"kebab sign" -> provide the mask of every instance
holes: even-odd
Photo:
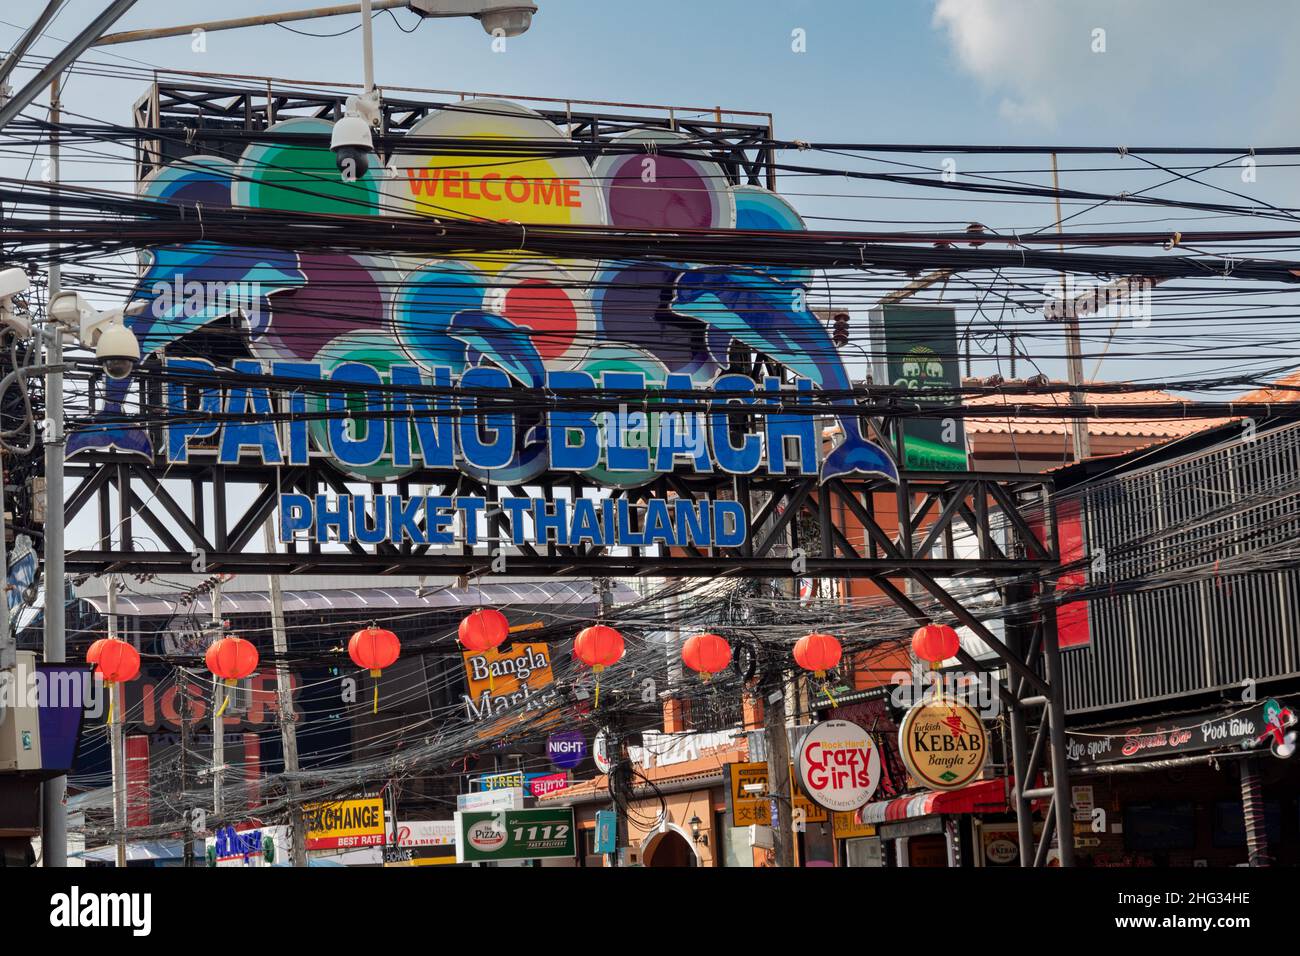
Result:
[[[900,729],[900,754],[908,770],[918,781],[935,790],[953,790],[961,788],[979,777],[987,757],[987,735],[979,714],[969,707],[951,698],[935,697],[914,706],[907,714]]]
[[[799,779],[805,791],[813,801],[831,811],[846,812],[856,810],[868,802],[878,786],[881,774],[881,760],[879,751],[868,732],[854,723],[842,720],[831,720],[814,725],[804,737],[799,749],[798,760]]]

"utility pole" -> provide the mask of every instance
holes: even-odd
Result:
[[[272,572],[267,577],[271,603],[273,643],[276,660],[277,707],[281,734],[284,772],[288,775],[296,774],[299,769],[299,760],[290,676],[287,661],[288,650],[280,576]],[[294,867],[306,867],[308,863],[305,838],[305,825],[301,802],[301,784],[290,776],[288,787],[291,805],[291,860]],[[275,550],[273,518],[264,525],[265,546],[268,552]]]
[[[225,701],[225,681],[214,677],[212,712],[212,764],[214,815],[213,826],[219,826],[224,812],[224,804],[222,790],[224,771],[224,716],[221,711]],[[212,593],[211,623],[214,636],[213,640],[219,640],[223,635],[221,616],[221,580],[218,574]]]
[[[46,664],[60,664],[66,661],[65,615],[64,510],[63,359],[62,331],[50,318],[47,307],[45,334],[46,338],[46,417],[43,428],[46,484],[46,519],[44,531],[45,595],[43,657]],[[66,799],[67,776],[61,775],[42,783],[42,860],[45,867],[63,868],[67,866]],[[50,168],[52,201],[49,214],[54,231],[59,229],[58,187],[59,177],[60,72],[56,71],[50,84]],[[58,247],[52,244],[48,278],[48,302],[62,289]]]
[[[117,866],[124,869],[127,864],[127,853],[126,772],[124,742],[124,713],[125,697],[123,683],[117,682],[110,685],[109,691],[115,700],[111,708],[114,717],[110,723],[111,756],[114,828],[117,834]],[[110,639],[118,639],[117,603],[119,584],[116,574],[109,574],[106,584],[107,604],[107,632]]]
[[[190,746],[190,699],[188,689],[188,674],[183,668],[180,672],[178,691],[180,697],[178,710],[180,723],[180,753],[179,768],[181,801],[185,812],[185,823],[183,843],[183,867],[193,867],[194,834],[192,813],[188,803],[188,753]]]
[[[615,850],[610,856],[610,865],[618,868],[620,850],[627,842],[626,801],[631,798],[631,774],[625,758],[621,727],[616,714],[611,707],[602,721],[607,756],[610,766],[608,775],[611,798],[611,810],[615,815]],[[593,583],[599,605],[599,620],[606,620],[612,609],[612,596],[609,578],[598,578]],[[606,694],[607,708],[613,703],[613,694]]]
[[[1068,378],[1070,386],[1070,403],[1081,408],[1084,404],[1084,397],[1081,388],[1083,384],[1083,370],[1079,322],[1078,317],[1067,293],[1065,276],[1063,272],[1061,283],[1067,333],[1066,337]],[[1074,462],[1080,462],[1090,457],[1090,446],[1087,419],[1077,415],[1071,419],[1071,427]],[[1054,151],[1051,155],[1053,183],[1055,193],[1056,229],[1060,235],[1063,222],[1057,159]],[[1063,243],[1058,245],[1059,251],[1064,252]]]
[[[760,679],[759,692],[763,699],[769,796],[775,806],[774,842],[776,867],[792,867],[794,863],[791,764],[786,724],[787,720],[785,676],[779,664],[770,660]]]

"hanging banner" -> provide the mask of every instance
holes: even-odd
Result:
[[[881,773],[880,753],[869,733],[857,725],[845,720],[830,720],[813,725],[800,744],[797,760],[798,778],[804,790],[813,801],[831,811],[842,812],[854,811],[869,801],[879,784]]]
[[[935,697],[911,707],[900,726],[900,754],[910,774],[925,786],[935,790],[956,790],[979,778],[987,758],[988,738],[980,716],[975,710],[950,698]]]

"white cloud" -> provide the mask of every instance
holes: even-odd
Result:
[[[1300,28],[1300,5],[1291,0],[1259,0],[1245,5],[1206,0],[1089,0],[936,0],[931,24],[947,38],[958,66],[997,99],[999,113],[1010,122],[1048,127],[1059,126],[1073,114],[1099,111],[1132,115],[1153,107],[1153,100],[1183,93],[1190,97],[1198,86],[1251,85],[1251,71],[1274,71],[1291,57],[1284,40]],[[1094,52],[1097,30],[1104,31],[1105,52]]]

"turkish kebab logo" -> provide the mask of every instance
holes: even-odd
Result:
[[[879,751],[868,732],[850,721],[832,720],[814,725],[804,738],[799,750],[798,769],[801,783],[811,799],[819,805],[832,811],[851,812],[868,802],[878,786],[881,774],[881,760]]]
[[[900,753],[910,773],[925,785],[938,790],[953,790],[964,786],[979,776],[987,756],[987,734],[978,714],[968,706],[947,698],[936,698],[918,704],[909,711],[900,730]]]

